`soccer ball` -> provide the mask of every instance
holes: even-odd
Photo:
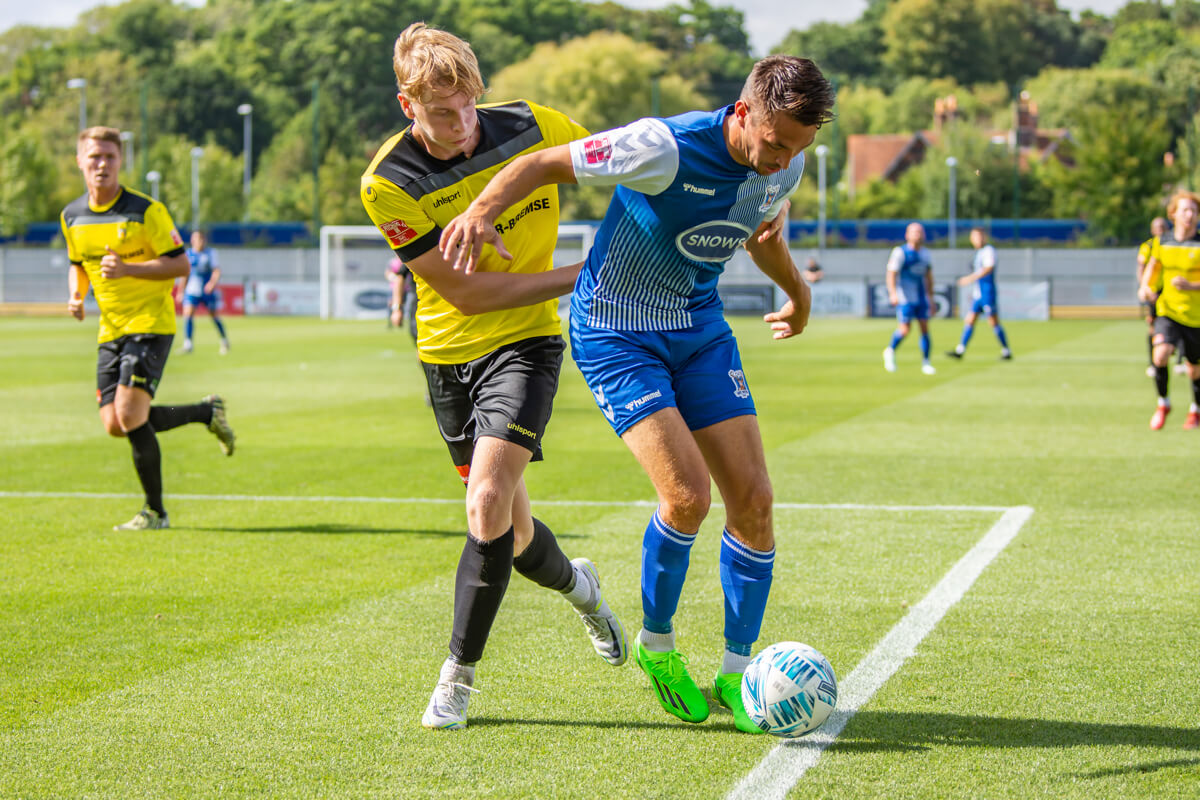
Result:
[[[742,678],[742,698],[748,717],[765,732],[786,739],[796,738],[812,732],[822,725],[837,704],[836,676],[828,661],[819,651],[805,644],[794,642],[779,642],[766,647],[749,664]]]

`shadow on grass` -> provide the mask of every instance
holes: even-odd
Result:
[[[653,722],[618,720],[540,719],[488,717],[479,717],[471,716],[468,728],[475,727],[522,725],[553,727],[625,730],[634,729],[655,731],[662,730],[681,730],[698,734],[727,734],[737,732],[731,717],[714,723],[712,719],[700,724],[693,724],[667,719]]]
[[[920,751],[931,747],[954,746],[990,748],[1056,748],[1106,746],[1127,746],[1165,748],[1200,752],[1200,729],[1158,726],[1059,721],[1024,718],[1004,718],[924,713],[890,713],[861,711],[853,717],[832,748],[840,752]],[[1115,774],[1151,771],[1200,763],[1200,758],[1157,762],[1083,774],[1078,777],[1097,778]],[[798,740],[795,746],[803,746],[803,740]]]
[[[283,533],[330,535],[365,534],[376,535],[417,535],[462,538],[468,534],[465,530],[441,530],[425,528],[411,528],[368,526],[342,523],[314,523],[305,525],[227,526],[172,526],[173,531],[236,533],[258,534]]]

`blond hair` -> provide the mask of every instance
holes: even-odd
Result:
[[[80,133],[77,140],[77,146],[82,146],[87,140],[96,140],[110,142],[120,147],[121,143],[120,135],[120,131],[115,128],[103,126],[95,126],[84,129]]]
[[[394,42],[393,65],[400,94],[412,101],[429,102],[435,90],[462,92],[476,99],[480,98],[486,91],[475,54],[465,41],[445,31],[427,27],[424,22],[416,22],[407,27]]]
[[[1194,192],[1183,190],[1179,190],[1173,194],[1168,203],[1167,208],[1167,214],[1169,218],[1173,218],[1179,203],[1186,200],[1192,202],[1200,211],[1200,196]]]

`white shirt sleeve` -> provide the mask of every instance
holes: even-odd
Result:
[[[900,247],[894,247],[889,257],[887,264],[887,270],[891,272],[898,272],[902,268],[904,260],[903,253]]]
[[[979,263],[979,267],[984,268],[990,267],[994,268],[996,264],[996,256],[994,247],[991,245],[987,245],[981,249]]]
[[[658,118],[643,118],[624,126],[571,142],[569,146],[576,179],[580,185],[607,186],[621,185],[647,195],[655,195],[667,189],[675,179],[679,165],[678,145],[668,126]]]

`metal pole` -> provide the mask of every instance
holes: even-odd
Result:
[[[826,246],[826,195],[827,191],[826,176],[826,160],[829,150],[827,146],[823,144],[814,149],[818,159],[818,250],[822,253]]]
[[[142,139],[140,173],[148,176],[149,172],[148,167],[149,140],[148,125],[148,83],[144,80],[141,85],[140,96],[141,138]]]
[[[313,174],[313,214],[314,234],[319,233],[321,223],[319,171],[321,158],[320,147],[319,114],[319,80],[314,80],[312,84],[312,150],[313,162],[312,166]]]
[[[244,123],[244,175],[243,180],[244,210],[243,215],[244,219],[248,219],[251,190],[252,166],[252,116],[253,106],[247,103],[238,106],[237,113],[243,117]]]
[[[956,208],[957,204],[956,193],[956,169],[957,161],[955,157],[951,156],[946,159],[946,164],[949,169],[948,212],[948,230],[949,248],[956,248],[956,239],[957,235],[956,226]]]
[[[134,171],[133,144],[134,133],[131,131],[122,131],[118,134],[122,144],[122,154],[123,166],[132,175]]]
[[[200,226],[200,160],[204,153],[203,147],[194,147],[191,149],[192,169],[192,184],[191,188],[192,198],[192,231],[199,230]]]
[[[79,122],[79,131],[87,129],[87,115],[86,92],[87,81],[83,78],[74,78],[68,80],[66,86],[70,89],[80,89]]]
[[[159,192],[161,176],[160,172],[154,170],[146,173],[145,178],[149,184],[152,198],[155,200],[159,200]]]

